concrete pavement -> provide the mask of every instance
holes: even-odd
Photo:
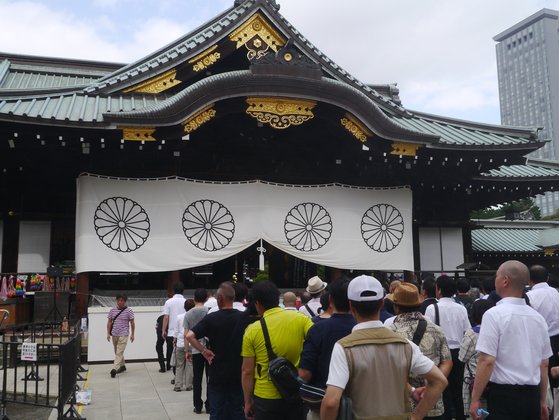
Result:
[[[158,373],[159,366],[157,362],[149,362],[133,363],[127,362],[127,371],[111,379],[109,373],[113,364],[90,364],[86,382],[81,386],[92,391],[92,401],[90,405],[79,407],[80,414],[90,420],[125,420],[140,419],[205,420],[210,416],[204,412],[200,414],[193,413],[192,391],[175,392],[170,382],[173,377],[172,372]],[[205,388],[202,395],[204,400],[206,393]]]

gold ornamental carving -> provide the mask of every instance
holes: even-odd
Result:
[[[342,126],[348,131],[355,137],[362,142],[367,142],[368,137],[372,136],[372,133],[356,118],[352,114],[347,113],[340,121]]]
[[[156,94],[166,90],[181,83],[181,81],[176,79],[177,70],[172,70],[134,86],[123,91],[123,93],[128,93],[132,92],[139,93],[145,93]]]
[[[260,13],[256,13],[250,18],[241,27],[234,31],[229,36],[230,40],[236,43],[236,48],[238,49],[244,46],[248,49],[247,58],[250,60],[263,57],[271,49],[276,53],[279,47],[283,46],[286,41],[282,35],[272,27],[264,17]]]
[[[389,153],[393,155],[412,156],[416,156],[419,148],[423,147],[423,145],[410,143],[393,143],[391,144],[393,150]]]
[[[194,72],[199,72],[209,67],[217,62],[221,57],[220,53],[215,51],[218,47],[216,44],[205,51],[189,60],[188,63],[190,64],[194,64],[192,68]]]
[[[156,130],[155,128],[135,127],[121,127],[123,132],[122,139],[126,141],[153,141],[157,140],[152,136]]]
[[[213,108],[214,104],[211,104],[183,122],[185,132],[190,133],[196,130],[216,116],[216,110]]]
[[[314,117],[312,110],[317,104],[313,101],[285,98],[265,97],[251,97],[246,100],[248,106],[246,113],[254,118],[261,123],[270,125],[273,129],[285,129],[293,125],[300,125]]]

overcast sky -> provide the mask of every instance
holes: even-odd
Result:
[[[279,0],[280,12],[309,40],[339,65],[364,82],[375,84],[397,83],[404,106],[410,109],[441,115],[481,122],[500,123],[494,36],[544,7],[559,10],[559,0]],[[189,32],[233,5],[233,0],[0,0],[0,52],[130,63],[142,57]]]

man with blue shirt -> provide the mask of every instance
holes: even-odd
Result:
[[[341,278],[328,285],[329,299],[329,304],[333,311],[332,316],[314,325],[310,329],[304,343],[299,366],[299,376],[310,385],[319,388],[326,389],[326,381],[327,381],[332,350],[336,342],[340,339],[350,334],[356,322],[352,315],[349,312],[349,301],[347,297],[347,288],[350,281],[345,278]],[[320,420],[320,415],[319,411],[311,408],[310,415],[312,420]]]

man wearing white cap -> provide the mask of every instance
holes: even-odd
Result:
[[[383,305],[384,291],[380,282],[373,277],[363,275],[352,280],[347,290],[351,313],[358,323],[353,329],[351,334],[335,343],[329,369],[326,393],[322,402],[320,415],[321,420],[332,420],[336,419],[342,394],[348,396],[352,401],[353,418],[423,419],[439,398],[447,384],[446,378],[430,359],[423,355],[415,344],[383,326],[379,318],[380,310]],[[409,375],[421,376],[428,381],[423,397],[412,414],[410,406],[407,383]]]
[[[306,291],[310,293],[311,299],[308,303],[300,307],[299,310],[302,313],[306,315],[310,318],[319,315],[322,305],[320,301],[320,297],[327,286],[327,283],[322,281],[319,276],[314,276],[308,280],[308,285]]]

